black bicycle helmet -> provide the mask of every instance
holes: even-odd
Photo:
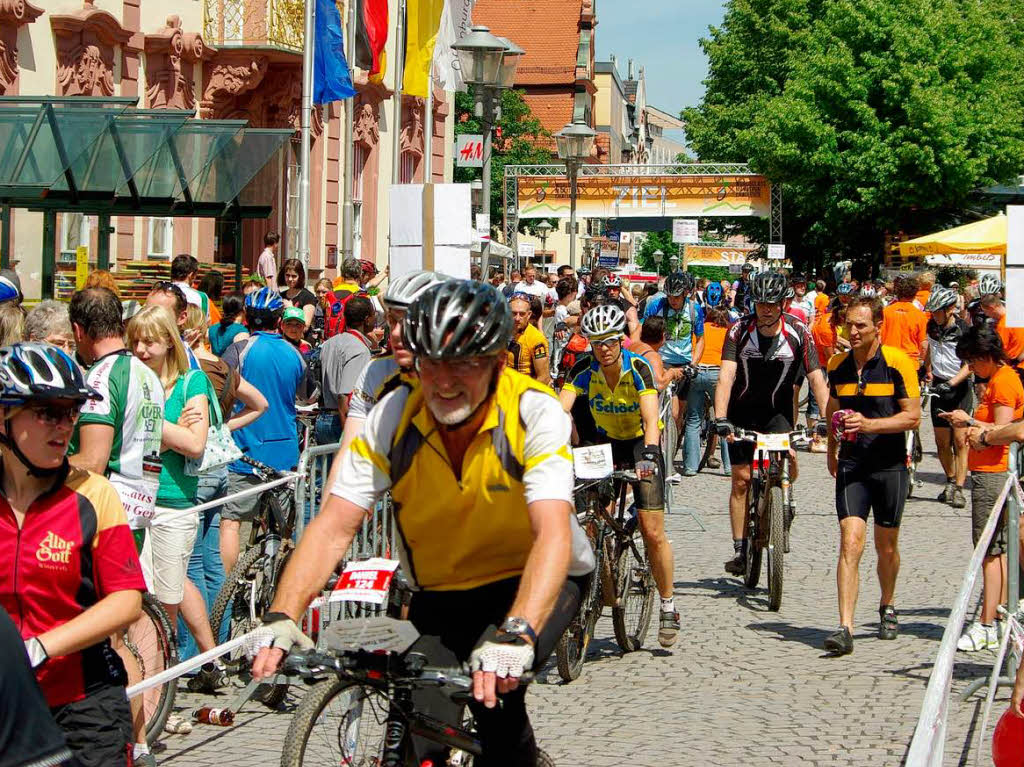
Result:
[[[513,333],[514,325],[511,311],[503,295],[491,285],[469,280],[450,280],[429,288],[410,305],[402,326],[403,343],[415,356],[438,360],[493,355],[506,350]]]
[[[750,293],[753,303],[782,304],[789,287],[787,278],[781,273],[774,271],[767,271],[756,274],[751,283]]]
[[[694,286],[694,278],[688,273],[680,271],[675,271],[666,278],[664,286],[665,293],[671,297],[684,295],[690,292]]]

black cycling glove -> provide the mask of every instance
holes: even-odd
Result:
[[[935,384],[930,388],[933,394],[940,397],[945,397],[951,394],[954,388],[947,382],[943,382],[941,383]]]
[[[715,430],[718,436],[723,437],[727,437],[735,431],[735,428],[727,418],[723,417],[715,419]]]

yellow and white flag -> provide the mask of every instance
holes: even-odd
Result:
[[[444,4],[444,0],[408,0],[406,26],[406,54],[403,86],[402,91],[406,94],[426,99],[436,42]]]

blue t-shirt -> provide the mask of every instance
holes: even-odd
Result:
[[[692,363],[693,344],[692,336],[701,337],[704,333],[704,313],[698,302],[688,297],[679,311],[672,309],[666,297],[650,300],[647,305],[644,317],[662,316],[665,321],[665,343],[659,352],[665,365],[679,366]]]
[[[281,471],[293,469],[297,464],[299,456],[295,400],[306,374],[306,363],[297,349],[279,334],[260,331],[252,335],[250,339],[234,344],[227,349],[222,358],[232,369],[238,369],[242,377],[264,395],[269,405],[267,411],[250,425],[232,433],[239,448],[250,457]],[[252,474],[253,468],[241,461],[237,461],[228,466],[231,473]],[[237,410],[243,406],[239,401]]]

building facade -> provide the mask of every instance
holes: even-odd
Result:
[[[174,4],[145,0],[47,0],[35,6],[24,0],[0,0],[0,96],[135,97],[140,108],[189,110],[200,119],[240,119],[255,128],[294,128],[296,136],[267,170],[274,193],[269,219],[243,221],[242,262],[252,269],[268,230],[283,235],[279,259],[296,256],[299,161],[298,130],[302,106],[302,0],[186,0]],[[432,182],[450,181],[454,124],[450,98],[435,89],[432,130],[427,128],[424,99],[404,96],[400,125],[393,120],[396,73],[392,66],[376,79],[356,69],[352,147],[343,147],[344,107],[339,101],[314,110],[310,167],[310,237],[309,278],[334,274],[341,248],[342,172],[347,150],[353,156],[354,255],[384,265],[388,259],[388,190],[397,161],[400,183],[421,183],[425,180],[426,156],[432,156]],[[234,263],[233,241],[216,219],[117,216],[112,221],[111,261],[116,262],[171,258],[188,252],[204,262]],[[11,250],[29,297],[38,296],[42,241],[42,214],[16,209],[11,223]],[[85,244],[96,253],[97,221],[92,217],[67,212],[58,216],[57,260]],[[387,61],[394,62],[398,0],[390,0]],[[394,130],[399,130],[400,157],[393,157]],[[345,2],[338,2],[345,20]]]

